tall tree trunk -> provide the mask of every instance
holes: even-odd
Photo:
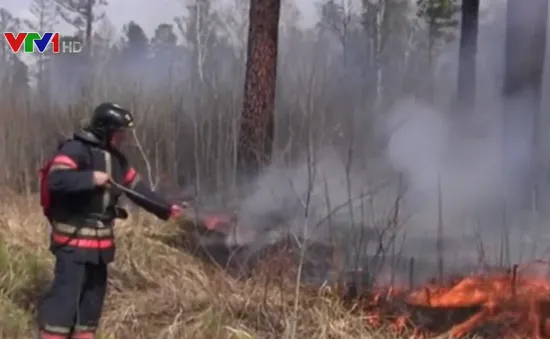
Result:
[[[92,43],[93,25],[94,19],[95,21],[93,9],[94,9],[94,1],[92,0],[88,0],[86,3],[85,11],[86,15],[85,30],[85,47],[88,59],[89,58],[91,57],[92,49]]]
[[[271,157],[274,132],[274,115],[278,45],[278,30],[281,4],[281,0],[251,0],[249,15],[249,26],[246,76],[244,88],[244,101],[240,124],[237,155],[239,178],[247,180],[258,174],[265,165],[269,163]]]
[[[523,192],[521,196],[524,207],[531,206],[532,198],[535,198],[534,204],[538,204],[538,184],[539,174],[538,151],[539,127],[541,104],[542,78],[546,48],[546,38],[548,14],[548,0],[533,0],[527,1],[507,0],[507,15],[505,63],[503,128],[505,169],[508,171],[507,182],[517,182],[518,177],[509,171],[517,169],[518,163],[518,151],[527,154],[527,159],[519,159],[519,161],[528,164],[527,172],[523,178],[527,188]]]
[[[478,32],[479,4],[479,0],[463,0],[461,12],[461,31],[460,40],[459,63],[458,74],[457,97],[457,109],[461,116],[466,115],[470,115],[475,111],[476,93],[476,63]]]

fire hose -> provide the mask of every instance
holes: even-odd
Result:
[[[129,197],[136,201],[141,202],[145,204],[154,206],[156,208],[161,209],[165,209],[166,206],[163,204],[147,197],[144,195],[136,191],[126,187],[118,183],[111,179],[109,179],[108,182],[111,187],[119,191],[125,193]]]
[[[108,182],[111,187],[125,194],[131,198],[135,201],[154,206],[159,209],[163,209],[166,207],[161,203],[149,198],[142,194],[125,186],[118,183],[111,179],[110,178]],[[200,224],[204,225],[208,229],[214,229],[221,220],[219,220],[216,218],[207,218],[201,217],[192,209],[186,206],[180,206],[185,209],[182,217],[187,220],[196,224]]]

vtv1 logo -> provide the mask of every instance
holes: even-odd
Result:
[[[83,50],[82,42],[74,40],[62,40],[60,37],[60,33],[47,32],[41,35],[36,32],[20,32],[22,33],[5,32],[4,37],[13,53],[19,53],[22,48],[24,53],[34,53],[37,51],[43,54],[50,46],[52,53],[79,53]]]

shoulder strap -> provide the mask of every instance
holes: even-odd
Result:
[[[58,143],[57,150],[57,151],[61,150],[64,145],[70,141],[74,139],[71,138],[68,138]]]
[[[63,141],[59,143],[57,150],[59,151],[64,145],[71,141],[75,141],[80,143],[80,144],[84,146],[84,147],[87,151],[90,161],[90,165],[93,169],[93,159],[92,146],[88,144],[87,144],[81,140],[80,139],[71,137],[72,138],[68,138]]]

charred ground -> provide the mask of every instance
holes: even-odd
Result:
[[[296,278],[300,254],[299,249],[286,241],[264,249],[263,254],[236,275],[231,275],[207,257],[190,255],[190,228],[185,223],[163,224],[137,213],[128,221],[117,226],[119,244],[117,261],[111,268],[110,291],[100,338],[285,338],[290,337],[335,338],[409,338],[413,335],[430,339],[448,333],[491,338],[546,338],[550,283],[545,274],[547,262],[537,262],[505,270],[478,273],[419,283],[414,286],[364,283],[360,285],[348,275],[321,285],[316,280],[306,281],[296,290]],[[0,335],[4,338],[30,338],[34,336],[34,310],[40,296],[49,284],[52,260],[47,251],[47,228],[39,214],[33,213],[35,202],[17,198],[3,202],[0,221],[1,247],[0,303],[2,315]],[[334,253],[323,246],[313,257],[334,260]],[[310,270],[318,272],[319,266],[311,265]],[[186,238],[182,243],[166,241]],[[333,261],[327,264],[333,270]]]

